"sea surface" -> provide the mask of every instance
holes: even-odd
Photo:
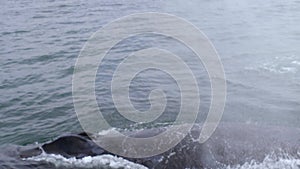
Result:
[[[6,154],[19,146],[46,142],[63,134],[70,133],[80,133],[82,129],[76,115],[73,103],[72,92],[72,77],[77,57],[87,40],[98,30],[112,21],[126,15],[143,12],[159,12],[172,14],[185,19],[193,24],[205,33],[215,47],[222,61],[226,77],[227,89],[226,106],[223,115],[222,122],[240,122],[249,124],[270,125],[300,128],[300,1],[296,0],[285,1],[281,0],[226,0],[193,0],[189,1],[171,0],[162,1],[158,0],[122,1],[103,0],[99,1],[67,0],[63,1],[49,0],[34,1],[30,0],[2,0],[0,4],[0,149],[0,168],[44,168],[41,163],[54,166],[59,163],[62,167],[96,167],[87,165],[91,159],[74,162],[66,162],[66,159],[49,157],[32,161],[14,161]],[[204,122],[210,105],[210,83],[207,73],[201,63],[194,62],[192,53],[175,41],[159,35],[140,35],[122,41],[112,48],[98,70],[96,78],[96,94],[98,103],[106,119],[116,128],[141,127],[152,127],[156,124],[164,125],[175,119],[180,103],[180,92],[174,80],[167,74],[157,70],[148,70],[137,75],[131,85],[130,92],[132,103],[136,109],[143,111],[149,108],[148,96],[150,91],[156,88],[164,89],[168,99],[164,115],[154,123],[144,126],[135,125],[119,115],[112,101],[110,89],[110,81],[113,73],[119,63],[130,53],[150,47],[162,47],[176,53],[184,58],[192,69],[198,81],[201,95],[201,103],[197,122]],[[285,159],[274,161],[266,159],[263,163],[246,164],[236,168],[297,168],[300,164],[300,159]],[[100,162],[111,157],[95,157],[98,165],[105,164]]]

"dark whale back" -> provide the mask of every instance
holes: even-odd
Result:
[[[68,158],[73,157],[78,158],[82,158],[86,156],[92,156],[104,154],[108,153],[103,149],[98,146],[93,142],[89,139],[80,135],[69,135],[67,136],[63,136],[59,138],[52,142],[43,145],[42,148],[46,153],[51,154],[58,154]]]
[[[141,164],[150,168],[162,168],[166,169],[181,168],[223,168],[228,165],[232,166],[237,164],[241,165],[252,160],[259,162],[271,153],[279,154],[283,152],[291,156],[298,155],[300,144],[300,129],[296,128],[288,128],[272,126],[260,126],[244,124],[230,124],[224,123],[219,125],[217,129],[214,133],[205,143],[201,144],[194,139],[199,136],[201,129],[201,125],[197,125],[191,130],[190,134],[174,147],[163,153],[152,157],[136,159],[124,157],[123,158],[136,163]],[[58,154],[68,158],[73,157],[78,158],[82,158],[86,156],[93,156],[105,154],[111,154],[100,147],[90,139],[89,134],[81,133],[80,134],[63,136],[51,142],[45,144],[38,148],[37,146],[20,152],[20,156],[24,158],[38,155],[42,153],[42,149],[49,154]],[[146,136],[152,136],[164,130],[163,128],[155,129],[147,129],[140,131],[134,131],[129,135],[133,137],[142,138]],[[113,145],[114,144],[113,140],[106,140]],[[174,138],[174,135],[169,136]]]

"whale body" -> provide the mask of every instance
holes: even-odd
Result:
[[[199,136],[201,129],[201,125],[195,125],[187,136],[177,145],[164,153],[152,157],[142,158],[133,158],[121,157],[128,160],[145,166],[149,168],[165,169],[188,168],[222,168],[229,165],[232,166],[240,164],[240,165],[253,160],[260,162],[270,154],[283,155],[287,155],[299,158],[300,138],[300,128],[292,128],[272,126],[260,126],[248,124],[226,123],[221,123],[211,137],[206,142],[201,144],[194,139]],[[40,155],[43,151],[50,154],[58,154],[68,158],[72,157],[81,158],[88,156],[94,156],[108,154],[115,155],[100,147],[90,139],[88,135],[84,133],[76,134],[62,136],[51,142],[49,142],[39,146],[33,147],[20,151],[20,157],[25,158]],[[130,132],[130,135],[134,137],[142,137],[154,135],[164,130],[163,128],[161,129],[148,129]]]

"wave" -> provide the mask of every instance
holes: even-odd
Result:
[[[254,160],[247,162],[242,165],[232,166],[227,166],[226,169],[299,169],[300,167],[300,159],[290,156],[286,155],[285,157],[280,157],[273,155],[269,155],[261,162],[257,162]]]
[[[41,155],[25,159],[24,160],[34,161],[39,162],[47,162],[53,164],[57,167],[72,168],[91,168],[112,169],[116,169],[120,168],[127,169],[148,169],[145,166],[131,162],[120,157],[115,156],[111,155],[107,155],[93,156],[95,157],[88,156],[81,159],[71,158],[66,158],[60,155],[49,154],[43,153]],[[252,160],[241,165],[230,166],[230,165],[219,168],[220,169],[300,169],[300,159],[288,155],[284,156],[276,156],[272,154],[267,156],[262,162],[258,162],[254,160]]]
[[[88,156],[81,159],[71,158],[66,158],[60,155],[42,153],[41,155],[28,158],[22,160],[26,160],[40,162],[47,162],[53,164],[57,167],[70,168],[91,168],[112,169],[120,169],[118,168],[127,169],[146,169],[148,168],[142,165],[138,164],[137,164],[117,156],[110,155],[106,155],[92,156],[94,157]]]
[[[293,74],[297,73],[300,69],[300,63],[299,58],[293,55],[291,56],[275,57],[273,60],[267,61],[260,64],[255,65],[247,67],[246,68],[247,70],[266,71],[271,73],[280,74],[284,74],[289,73]]]

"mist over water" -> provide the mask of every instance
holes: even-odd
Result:
[[[25,145],[37,142],[45,142],[64,133],[76,133],[82,130],[76,116],[72,98],[72,81],[73,69],[78,55],[85,43],[94,32],[113,20],[126,15],[139,12],[165,12],[184,18],[196,26],[205,33],[214,45],[219,54],[224,67],[227,81],[227,96],[226,105],[222,120],[224,122],[239,122],[251,124],[283,126],[300,128],[300,50],[299,46],[300,38],[300,3],[296,0],[285,1],[281,0],[274,1],[270,0],[248,0],[244,1],[234,0],[226,1],[222,0],[210,1],[205,0],[179,1],[116,1],[51,1],[14,1],[0,1],[0,129],[0,145],[4,146]],[[118,64],[129,54],[135,51],[151,47],[160,47],[171,51],[182,57],[193,70],[199,83],[201,102],[198,122],[204,122],[208,111],[210,100],[210,85],[207,73],[202,65],[195,58],[193,53],[176,40],[162,36],[147,34],[125,39],[112,48],[100,66],[96,78],[96,94],[98,103],[106,118],[115,127],[128,127],[135,125],[120,116],[114,106],[110,93],[110,82],[114,71]],[[172,78],[163,72],[156,70],[147,70],[137,75],[130,87],[130,95],[132,103],[137,110],[146,111],[150,105],[148,97],[150,91],[159,87],[165,91],[168,101],[164,114],[156,122],[162,125],[175,120],[180,101],[180,90]],[[9,169],[9,157],[3,157],[0,162],[6,161]],[[295,163],[299,165],[298,159],[294,159]]]

